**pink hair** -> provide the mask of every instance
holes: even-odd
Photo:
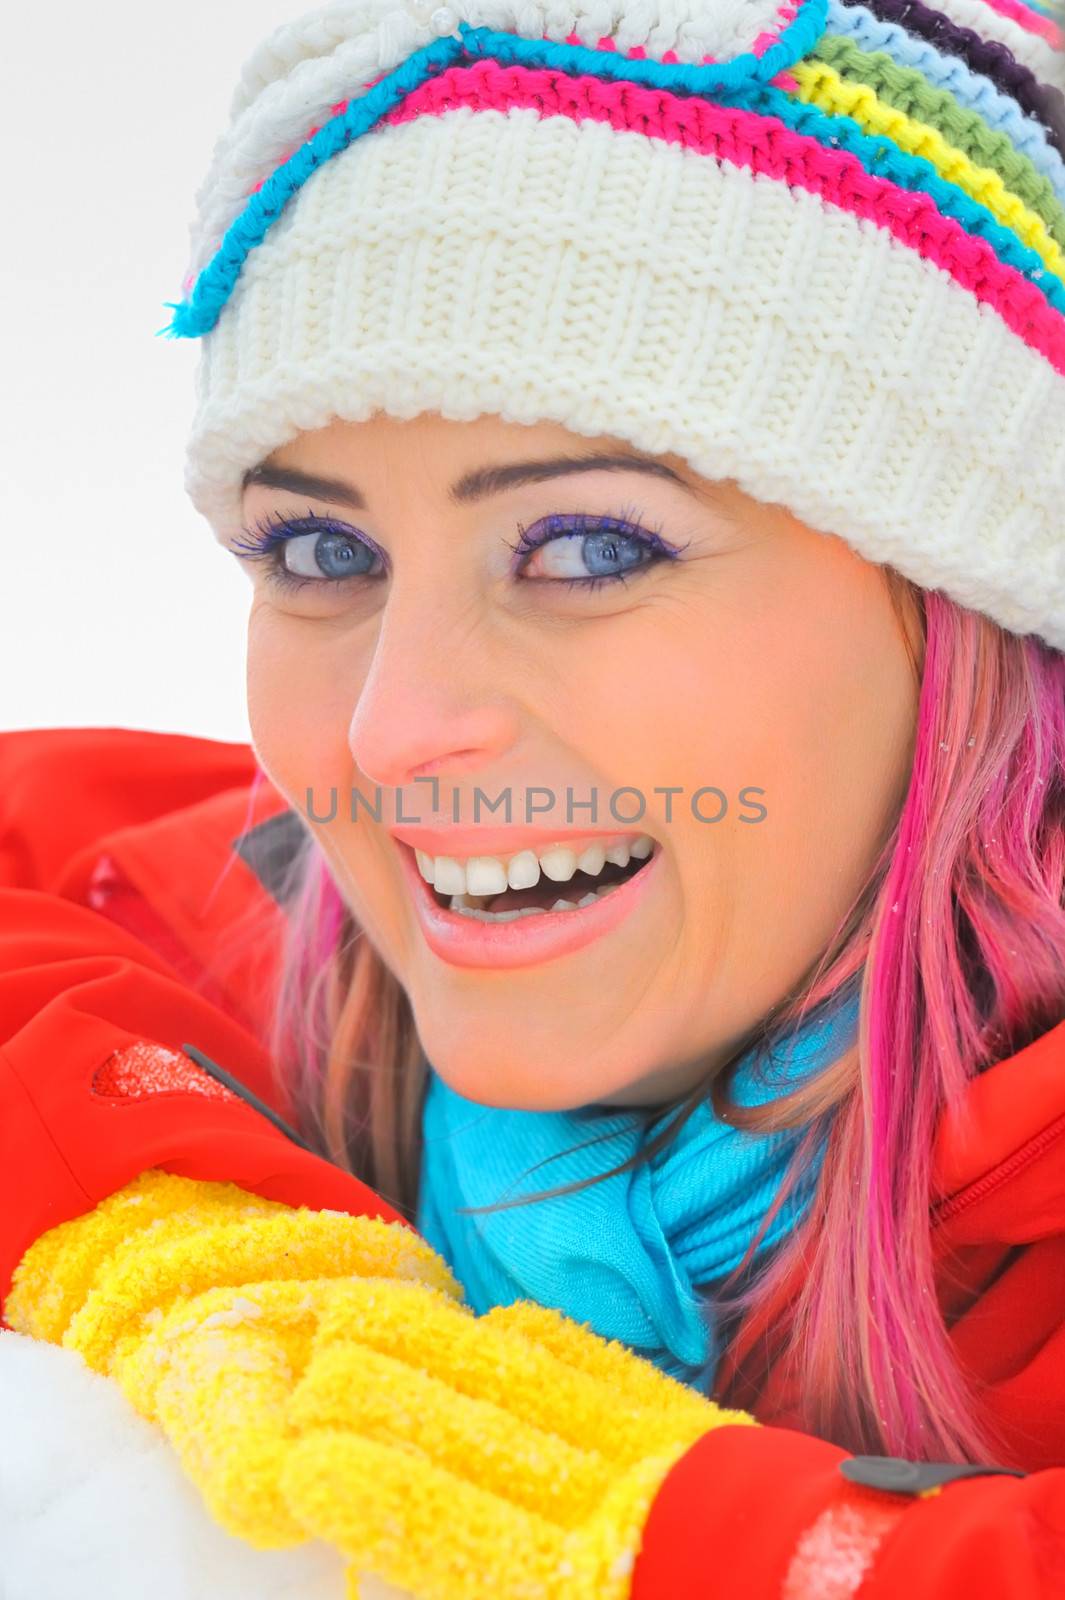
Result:
[[[911,780],[876,893],[864,966],[860,1036],[853,1090],[837,1105],[817,1203],[808,1222],[757,1284],[743,1341],[748,1350],[770,1333],[789,1283],[802,1282],[786,1319],[789,1356],[809,1426],[849,1447],[892,1452],[912,1459],[987,1460],[996,1445],[952,1352],[937,1297],[932,1220],[932,1141],[942,1111],[960,1106],[970,1077],[1027,1044],[1061,1019],[1065,1005],[1065,657],[1031,638],[1018,639],[933,592],[924,597],[926,641]],[[822,1002],[853,969],[864,941],[852,940],[837,963],[805,992],[806,1005]],[[743,1120],[768,1128],[795,1120],[785,1113]]]
[[[996,1450],[993,1430],[954,1355],[937,1294],[932,1153],[935,1130],[944,1109],[960,1107],[970,1078],[1037,1038],[1065,1012],[1065,656],[1034,638],[1014,636],[935,592],[923,593],[887,568],[893,602],[911,601],[925,644],[911,778],[899,815],[860,893],[816,967],[736,1051],[731,1067],[751,1041],[776,1045],[811,1009],[827,1006],[846,984],[862,983],[858,1044],[803,1091],[753,1111],[727,1103],[728,1067],[676,1101],[682,1117],[626,1166],[645,1161],[708,1094],[723,1117],[751,1127],[806,1127],[793,1174],[819,1137],[828,1136],[828,1151],[807,1221],[756,1270],[716,1288],[718,1312],[742,1318],[718,1396],[756,1394],[771,1362],[779,1363],[791,1380],[804,1427],[843,1446],[928,1460],[987,1460]],[[425,1065],[404,991],[355,924],[310,834],[295,868],[286,947],[270,1028],[271,1047],[300,1107],[303,1132],[323,1154],[371,1184],[412,1221],[416,1213]]]

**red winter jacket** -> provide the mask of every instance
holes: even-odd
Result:
[[[284,921],[275,875],[292,819],[284,799],[259,775],[249,746],[115,728],[0,733],[0,1310],[22,1253],[45,1230],[87,1211],[151,1166],[199,1179],[228,1180],[269,1199],[403,1220],[371,1189],[291,1139],[270,1117],[296,1121],[263,1044],[261,998],[268,990]],[[712,1430],[672,1467],[651,1509],[633,1579],[632,1600],[895,1600],[1061,1600],[1065,1595],[1065,1027],[1064,1022],[1033,1045],[990,1069],[971,1085],[967,1117],[946,1118],[937,1142],[933,1228],[942,1268],[941,1301],[959,1361],[979,1381],[988,1412],[1022,1476],[981,1474],[941,1484],[924,1468],[906,1492],[888,1492],[882,1463],[849,1467],[864,1483],[844,1476],[845,1451],[799,1431],[775,1376],[730,1403],[746,1404],[766,1426]],[[141,1087],[114,1063],[134,1061],[143,1040],[176,1053],[173,1078]],[[261,1111],[184,1056],[186,1042],[200,1049],[267,1108]],[[257,937],[234,954],[233,927],[253,918]],[[739,1340],[727,1359],[742,1390]]]

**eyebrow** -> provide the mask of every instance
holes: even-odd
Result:
[[[593,471],[631,471],[662,477],[674,482],[691,494],[696,493],[682,476],[664,462],[648,456],[624,454],[595,454],[585,456],[538,459],[476,469],[463,475],[449,488],[449,498],[454,505],[472,503],[513,488],[569,474]],[[332,500],[359,509],[366,509],[365,498],[356,486],[342,480],[263,462],[247,471],[242,480],[243,489],[254,485],[289,490],[303,495]]]

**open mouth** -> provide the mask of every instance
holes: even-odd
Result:
[[[609,896],[613,891],[645,869],[654,858],[654,851],[642,860],[632,856],[625,867],[606,862],[598,873],[588,873],[579,869],[567,880],[559,882],[542,875],[533,887],[517,889],[508,888],[500,892],[486,895],[450,894],[427,885],[440,908],[483,921],[503,921],[555,911],[573,910]]]

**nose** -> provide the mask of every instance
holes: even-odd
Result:
[[[417,777],[437,776],[444,780],[491,768],[519,739],[519,708],[504,686],[506,675],[489,626],[470,603],[443,601],[439,593],[404,591],[394,584],[382,617],[368,673],[361,688],[348,729],[348,745],[358,767],[375,786],[400,789]],[[428,809],[425,789],[403,798]]]

